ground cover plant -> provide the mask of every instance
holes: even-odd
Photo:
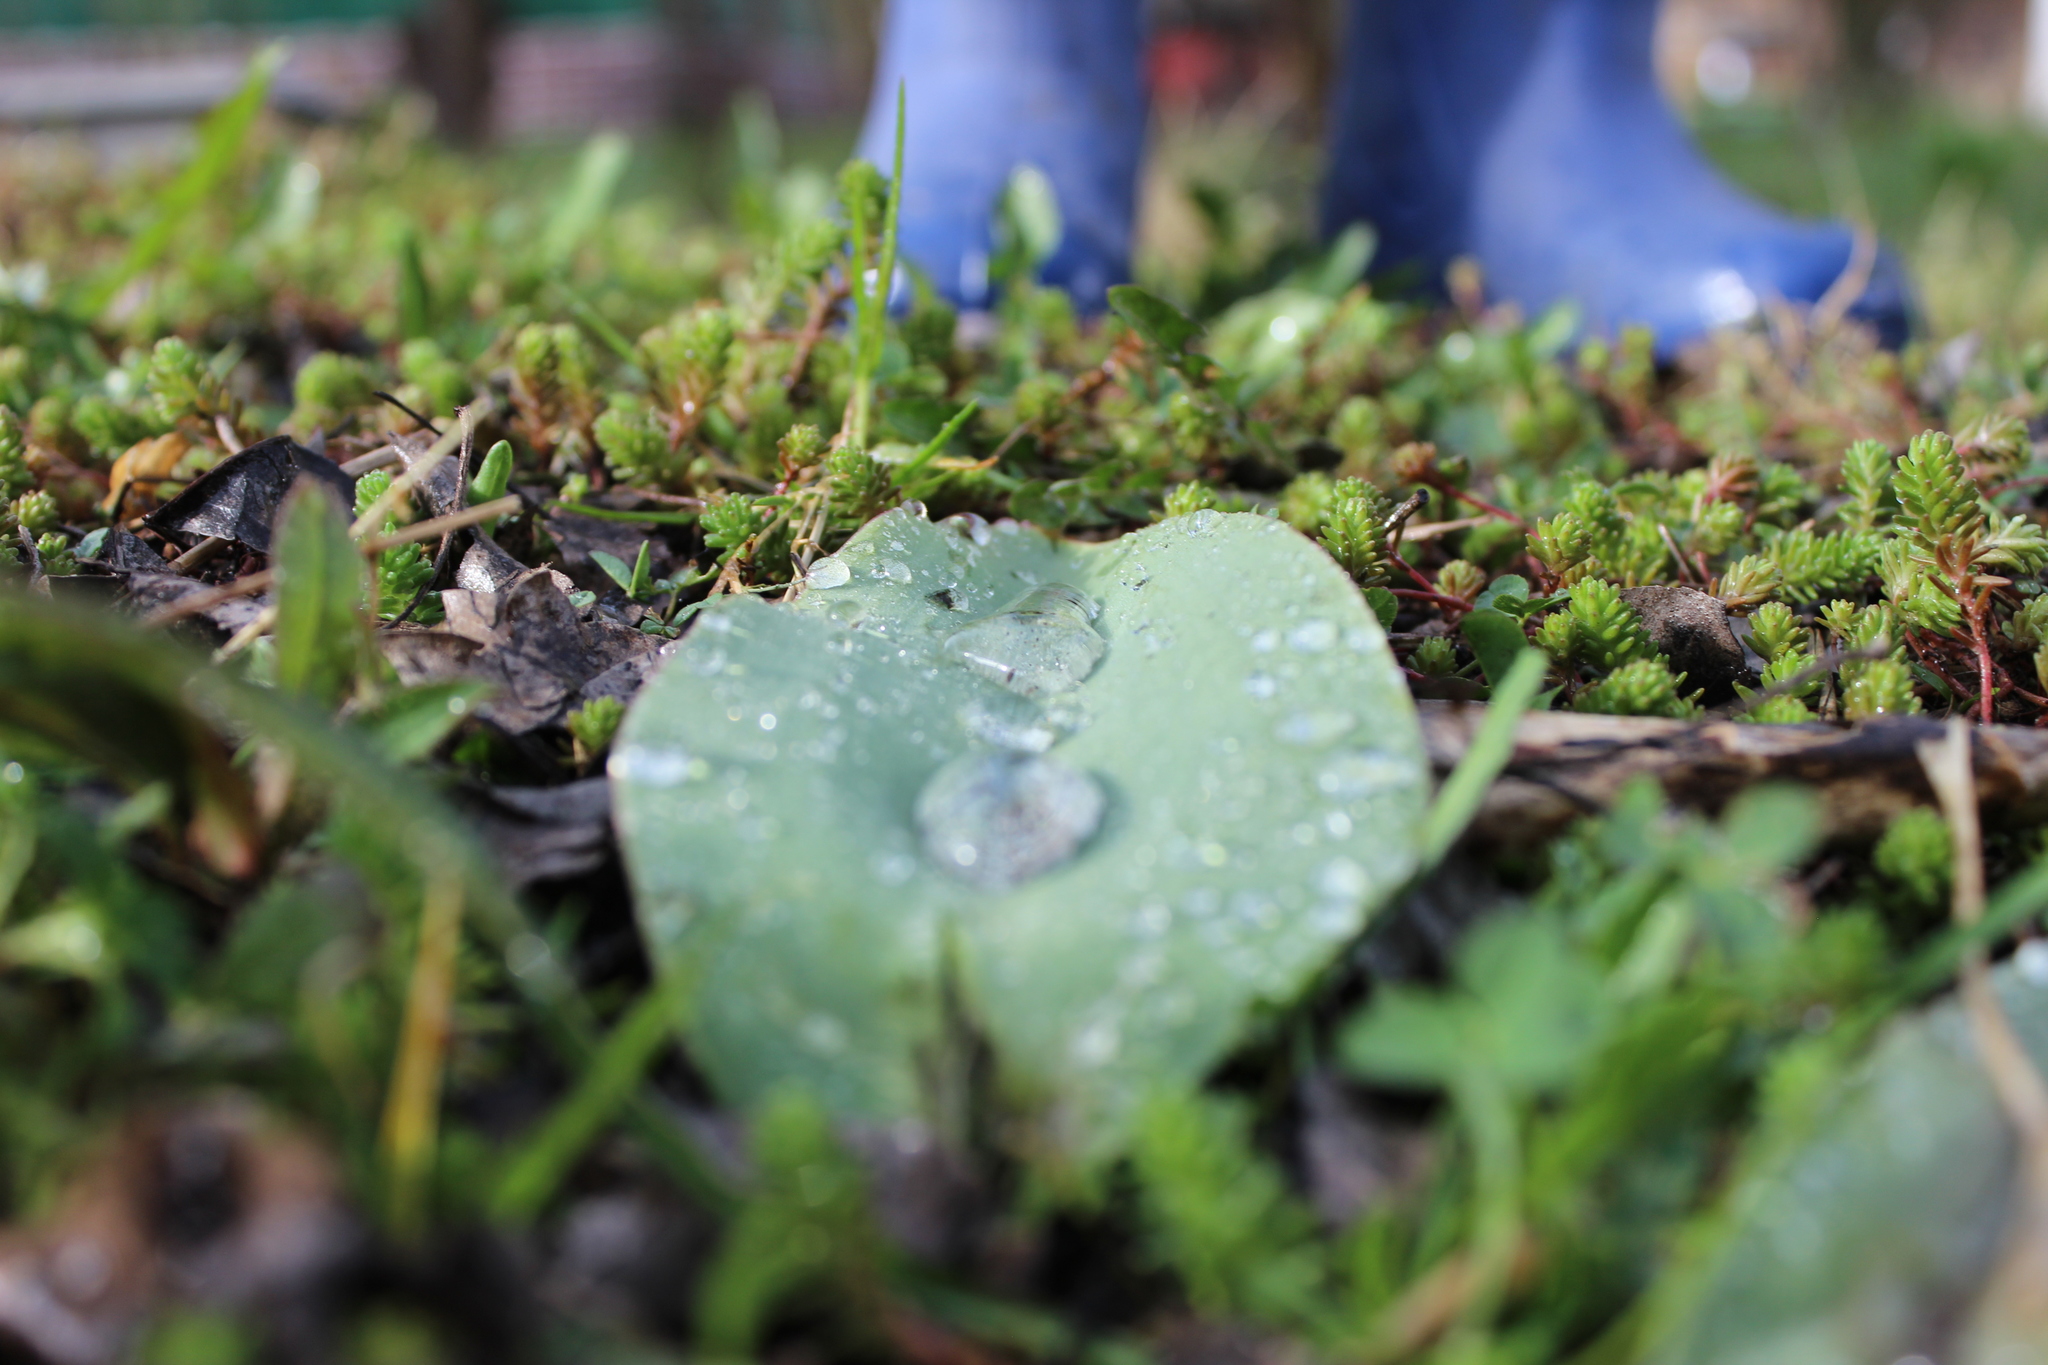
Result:
[[[688,226],[622,190],[630,149],[600,136],[531,196],[426,144],[402,108],[366,128],[294,130],[266,120],[263,62],[179,167],[114,176],[22,153],[0,170],[0,455],[9,577],[0,618],[0,1352],[54,1362],[656,1360],[1701,1362],[2034,1359],[2041,1349],[2048,1007],[2041,788],[2048,710],[2048,536],[2036,507],[2048,347],[1996,325],[1887,354],[1844,317],[1855,287],[1662,364],[1641,335],[1581,341],[1569,312],[1523,318],[1461,271],[1444,303],[1376,289],[1368,231],[1318,247],[1248,245],[1216,193],[1191,194],[1211,242],[1088,317],[1032,276],[1062,231],[1041,179],[1020,173],[1000,207],[997,310],[963,319],[896,264],[889,168],[786,169],[763,111],[743,106],[736,185],[721,222]]]

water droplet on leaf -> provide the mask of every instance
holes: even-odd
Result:
[[[946,652],[985,676],[1026,697],[1073,691],[1090,675],[1107,650],[1106,642],[1090,623],[1099,610],[1087,597],[1062,583],[1033,588],[1005,610],[963,628],[945,641]]]
[[[1050,757],[1000,753],[967,755],[944,766],[927,782],[916,803],[916,820],[928,856],[946,873],[989,890],[1013,888],[1069,861],[1096,832],[1106,806],[1100,786],[1088,774]]]
[[[1338,642],[1339,632],[1335,623],[1325,619],[1313,619],[1291,630],[1287,637],[1288,645],[1295,651],[1305,653],[1321,653],[1331,648]]]
[[[1275,737],[1284,743],[1304,747],[1324,747],[1335,742],[1355,727],[1357,718],[1349,712],[1330,710],[1294,712],[1275,727]]]
[[[836,557],[830,557],[818,561],[812,565],[806,576],[805,582],[808,587],[819,590],[829,590],[844,586],[851,580],[852,571],[845,561]]]

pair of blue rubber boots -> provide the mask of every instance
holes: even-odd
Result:
[[[1433,282],[1459,256],[1479,261],[1489,295],[1537,312],[1562,299],[1577,302],[1589,333],[1645,324],[1665,355],[1708,329],[1747,322],[1772,298],[1812,304],[1845,274],[1854,253],[1854,234],[1839,225],[1796,222],[1731,187],[1697,152],[1655,85],[1652,50],[1658,0],[1352,0],[1332,118],[1324,212],[1327,231],[1367,221],[1379,232],[1379,267],[1411,268]],[[908,83],[902,237],[903,253],[959,304],[986,303],[991,210],[1016,167],[1031,164],[1046,174],[1059,195],[1066,235],[1042,275],[1091,305],[1125,276],[1145,122],[1142,0],[891,0],[861,154],[886,169],[892,149],[898,81]],[[1852,310],[1896,346],[1908,331],[1908,287],[1894,256],[1878,252]]]

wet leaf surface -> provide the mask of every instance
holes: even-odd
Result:
[[[746,1105],[797,1078],[842,1113],[877,1120],[942,1118],[948,1063],[962,1045],[945,1020],[949,988],[993,1041],[1008,1093],[1040,1115],[1042,1141],[1072,1155],[1113,1150],[1147,1088],[1191,1085],[1226,1052],[1259,1005],[1289,1001],[1407,875],[1428,786],[1412,711],[1374,620],[1350,582],[1312,545],[1267,518],[1201,513],[1101,546],[1059,541],[1014,523],[931,522],[894,511],[816,565],[793,612],[743,600],[711,606],[637,704],[610,760],[620,824],[643,928],[660,968],[697,983],[692,1036],[725,1095]]]

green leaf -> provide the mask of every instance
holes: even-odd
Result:
[[[338,702],[350,689],[363,656],[369,622],[364,607],[370,579],[363,555],[349,535],[349,522],[338,500],[315,480],[302,479],[289,495],[280,513],[275,558],[277,575],[276,678],[281,690],[327,704]]]
[[[1461,624],[1461,628],[1490,684],[1500,686],[1524,653],[1531,652],[1528,639],[1519,620],[1505,612],[1489,607],[1481,607],[1467,614]]]
[[[1399,612],[1399,601],[1390,590],[1380,584],[1365,589],[1364,596],[1383,630],[1391,630]]]
[[[524,1223],[537,1214],[599,1131],[614,1119],[640,1085],[647,1070],[673,1035],[674,1018],[684,1004],[674,984],[646,992],[600,1045],[572,1090],[510,1157],[491,1197],[491,1211],[499,1220]]]
[[[79,304],[85,318],[97,318],[128,283],[160,262],[191,215],[212,196],[239,156],[287,53],[281,44],[271,44],[252,56],[244,83],[237,92],[210,113],[199,128],[197,150],[175,180],[154,198],[156,214],[137,234],[117,267],[91,287]]]
[[[1551,1089],[1570,1080],[1590,1057],[1603,1036],[1607,1015],[1602,979],[1592,963],[1572,946],[1562,925],[1546,913],[1524,912],[1499,914],[1470,932],[1458,951],[1455,988],[1433,992],[1403,985],[1383,988],[1341,1037],[1340,1052],[1350,1068],[1368,1077],[1401,1084],[1453,1087],[1466,1075],[1486,1074],[1515,1092]]]
[[[591,558],[621,589],[630,593],[634,585],[634,570],[616,556],[601,550],[591,550]]]
[[[631,149],[630,141],[622,134],[612,130],[594,135],[584,145],[566,190],[562,193],[541,234],[539,249],[542,265],[550,271],[563,269],[610,205],[627,164]]]
[[[936,1116],[949,1084],[948,988],[994,1043],[1003,1082],[1041,1117],[1045,1150],[1090,1158],[1117,1148],[1143,1093],[1193,1085],[1238,1041],[1259,1006],[1289,1002],[1413,869],[1428,774],[1410,703],[1379,629],[1355,588],[1314,545],[1270,518],[1202,511],[1105,544],[1065,543],[1018,524],[931,523],[899,509],[874,520],[838,555],[816,563],[794,610],[743,600],[712,603],[630,715],[610,758],[622,836],[645,936],[661,971],[697,982],[692,1051],[728,1099],[751,1106],[784,1081],[800,1081],[837,1113],[882,1120]]]
[[[1529,583],[1521,575],[1504,575],[1494,579],[1487,589],[1475,600],[1475,607],[1482,609],[1492,608],[1517,617],[1525,614],[1531,591]]]
[[[1188,348],[1202,333],[1203,327],[1173,305],[1135,285],[1120,285],[1108,290],[1108,299],[1111,309],[1170,361],[1177,361],[1186,354]]]
[[[1432,805],[1422,834],[1422,862],[1425,869],[1440,863],[1473,819],[1493,784],[1513,756],[1516,724],[1535,699],[1547,673],[1548,661],[1539,650],[1523,648],[1496,685],[1489,708],[1474,740]]]
[[[1960,1006],[1952,1000],[1894,1022],[1862,1064],[1838,1081],[1814,1080],[1817,1092],[1769,1120],[1753,1142],[1758,1154],[1727,1197],[1714,1238],[1667,1285],[1643,1359],[1665,1365],[1850,1365],[1922,1354],[1932,1341],[1947,1341],[1997,1266],[2009,1221],[2023,1205],[2014,1135],[1983,1069]],[[2010,965],[1993,973],[1998,995],[2034,1067],[2048,1066],[2048,991],[2034,973]],[[2006,1359],[1942,1351],[1941,1359]]]
[[[379,706],[357,717],[357,723],[371,733],[382,752],[393,762],[404,763],[423,759],[456,727],[491,690],[488,685],[472,681],[456,681],[402,689],[387,695]]]
[[[426,274],[417,230],[408,226],[400,238],[398,249],[398,300],[401,337],[407,339],[429,337],[432,331],[433,309],[432,289]]]

